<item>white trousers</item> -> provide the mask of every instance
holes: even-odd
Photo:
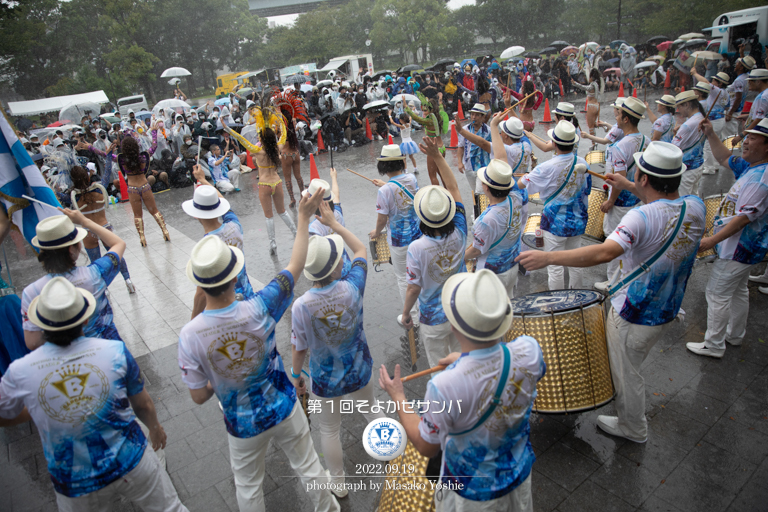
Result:
[[[531,488],[531,474],[520,485],[511,492],[501,497],[488,501],[474,501],[463,498],[453,491],[442,490],[442,500],[435,499],[436,508],[436,512],[534,512]]]
[[[680,196],[689,195],[698,195],[699,184],[703,170],[703,166],[695,169],[689,169],[684,172],[682,176],[678,191]]]
[[[499,279],[505,287],[509,298],[512,299],[514,298],[514,289],[517,283],[519,274],[519,265],[515,264],[509,270],[504,272],[500,274],[496,274]]]
[[[462,352],[457,338],[453,335],[449,321],[438,325],[428,325],[422,324],[420,328],[419,335],[424,347],[430,367],[436,366],[441,358],[446,357],[449,353],[456,352]]]
[[[320,412],[317,416],[320,428],[321,438],[321,447],[325,461],[331,476],[331,482],[335,485],[344,485],[345,477],[343,465],[343,453],[340,438],[340,433],[342,417],[340,401],[352,401],[354,410],[356,410],[358,401],[367,401],[369,412],[371,406],[376,404],[373,389],[373,376],[366,386],[356,391],[339,397],[331,398],[320,397],[312,394],[312,399],[319,400],[321,405]],[[375,413],[370,412],[362,414],[369,423],[375,419],[387,417],[383,412]],[[349,415],[346,410],[344,415]]]
[[[704,147],[704,169],[717,169],[718,167],[722,168],[716,160],[713,155],[709,141],[707,140]],[[725,121],[724,117],[719,119],[710,121],[712,125],[714,133],[717,135],[718,139],[723,139],[723,133],[725,126]]]
[[[239,188],[240,179],[240,175],[241,175],[239,170],[229,170],[227,174],[228,181],[222,180],[216,182],[216,187],[223,193],[232,192],[235,188]]]
[[[471,191],[474,191],[476,189],[477,179],[477,172],[469,167],[466,167],[464,173],[467,181],[469,185]]]
[[[408,247],[398,247],[390,246],[390,252],[392,263],[396,276],[397,283],[403,305],[405,302],[407,287],[406,272]],[[415,326],[419,327],[419,302],[418,298],[411,309],[411,316]]]
[[[240,512],[265,512],[265,505],[262,486],[265,473],[264,460],[269,444],[272,438],[286,455],[291,466],[298,475],[304,487],[312,485],[323,488],[329,481],[322,467],[312,441],[307,420],[297,401],[290,415],[279,424],[254,437],[248,438],[237,438],[228,434],[231,466],[234,474],[237,499]],[[316,512],[340,511],[339,505],[328,489],[307,491]],[[289,504],[284,505],[289,508]]]
[[[166,457],[165,454],[164,449],[161,448],[155,452],[161,467],[165,471],[167,467]],[[137,418],[136,421],[142,430],[143,434],[147,439],[149,444],[151,445],[150,434],[149,428],[144,424]]]
[[[554,235],[543,229],[544,245],[544,250],[549,252],[561,250],[569,250],[581,247],[581,236],[569,237],[562,237]],[[564,281],[564,266],[547,266],[549,290],[560,290],[565,288]],[[582,268],[568,267],[569,273],[569,288],[574,289],[582,288]]]
[[[725,349],[726,338],[735,345],[739,345],[745,336],[749,304],[748,279],[752,265],[748,265],[738,262],[717,258],[713,264],[711,273],[706,288],[707,312],[707,329],[705,335],[705,343],[708,348],[717,349]]]
[[[113,508],[114,495],[122,495],[137,505],[145,512],[181,512],[189,510],[180,501],[168,474],[161,466],[157,457],[149,443],[141,460],[135,468],[122,477],[112,482],[103,488],[82,496],[72,498],[56,493],[57,506],[60,512],[110,512]]]
[[[638,439],[645,439],[647,435],[647,421],[645,415],[645,391],[644,380],[640,373],[642,363],[665,330],[672,322],[656,326],[649,326],[633,324],[623,319],[615,309],[611,306],[606,323],[606,334],[612,378],[616,394],[615,405],[617,412],[619,428],[628,436]]]
[[[624,215],[635,207],[614,206],[604,215],[603,224],[603,232],[606,237],[610,236],[615,231]],[[610,281],[615,274],[619,264],[619,257],[607,263],[607,277]]]

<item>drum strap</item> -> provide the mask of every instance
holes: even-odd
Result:
[[[641,138],[641,143],[637,152],[643,152],[645,148],[646,140],[645,136],[641,134],[642,140]],[[632,157],[630,164],[627,168],[627,174],[631,168],[635,165],[635,161]]]
[[[521,157],[519,161],[513,169],[512,171],[514,176],[514,174],[520,166],[524,160],[525,156],[525,146],[523,142],[521,142]]]
[[[489,251],[499,244],[506,236],[511,226],[513,210],[511,209],[513,208],[511,199],[508,195],[509,211],[509,215],[507,227],[505,231],[501,237],[495,242],[490,247]]]
[[[491,417],[497,406],[501,405],[501,398],[506,385],[509,374],[511,356],[505,342],[501,343],[501,347],[503,358],[503,367],[497,388],[489,408],[482,416],[474,426],[467,430],[457,433],[448,434],[454,436],[460,436],[472,432],[481,426],[487,419]]]
[[[545,201],[544,206],[545,206],[557,197],[567,185],[570,179],[573,174],[574,170],[577,160],[577,155],[574,155],[573,162],[567,175],[561,186],[557,189],[553,195],[552,195]]]
[[[649,259],[645,262],[640,264],[635,270],[631,272],[623,279],[609,289],[608,296],[612,296],[638,278],[644,273],[650,270],[651,266],[666,252],[669,247],[675,240],[683,224],[686,211],[686,202],[683,200],[681,209],[677,224],[673,232],[660,249]]]
[[[388,182],[393,183],[403,190],[408,197],[412,200],[414,199],[414,195],[403,185],[402,184],[395,180],[391,180]]]

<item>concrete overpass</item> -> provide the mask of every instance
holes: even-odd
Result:
[[[322,5],[338,5],[346,2],[348,0],[253,0],[249,0],[249,5],[250,11],[260,17],[267,17],[293,14],[306,13]]]

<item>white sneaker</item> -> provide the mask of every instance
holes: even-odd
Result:
[[[750,275],[749,277],[749,281],[755,283],[768,285],[768,275],[764,274],[762,275]],[[766,292],[761,292],[764,293]]]
[[[719,359],[723,357],[726,349],[716,349],[708,348],[704,342],[696,343],[690,342],[686,344],[686,348],[690,351],[698,355],[700,355]]]
[[[764,287],[759,287],[758,290],[761,294],[768,295],[768,286]]]
[[[703,175],[712,175],[716,174],[716,169],[706,168],[708,169],[704,169],[702,172]]]
[[[348,495],[348,490],[344,487],[339,488],[332,484],[329,488],[332,493],[339,499],[344,498]],[[325,470],[325,472],[328,477],[329,481],[332,479],[330,475],[329,470]]]
[[[603,293],[607,293],[609,288],[610,282],[609,280],[605,280],[607,281],[593,283],[593,287],[594,289]]]
[[[600,415],[597,419],[597,424],[600,429],[609,434],[618,437],[624,438],[636,443],[645,443],[647,440],[647,436],[642,439],[633,438],[623,433],[618,424],[618,417],[612,416]]]

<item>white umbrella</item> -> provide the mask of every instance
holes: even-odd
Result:
[[[172,67],[167,69],[161,74],[161,78],[165,78],[182,77],[189,76],[192,74],[184,68],[180,67]]]
[[[500,56],[500,59],[508,59],[522,54],[525,52],[525,48],[521,46],[513,46],[504,50]]]
[[[600,45],[598,43],[594,42],[589,42],[585,43],[586,47],[593,50],[597,50],[597,47],[598,49]]]
[[[159,102],[153,107],[152,112],[156,117],[160,109],[164,109],[165,111],[172,110],[178,113],[182,113],[183,112],[187,113],[191,110],[191,106],[185,102],[181,100],[175,99],[166,99]]]
[[[100,112],[100,106],[92,102],[81,102],[77,103],[70,103],[61,110],[59,114],[59,120],[69,120],[78,124],[82,119],[82,117],[89,114],[93,117],[98,116]]]
[[[698,51],[692,53],[692,57],[698,60],[715,60],[719,61],[722,57],[720,53],[709,51]]]
[[[683,35],[682,35],[677,38],[682,40],[687,41],[692,39],[705,38],[705,35],[700,33],[688,33]]]
[[[304,83],[306,84],[301,84],[300,88],[301,92],[307,92],[312,91],[313,87],[315,87],[310,84],[308,84]]]
[[[366,104],[363,107],[364,110],[375,108],[387,107],[388,105],[387,101],[381,100],[377,100]]]
[[[406,104],[413,102],[421,106],[421,100],[417,96],[409,94],[399,94],[394,96],[390,99],[390,103],[393,105],[398,102],[402,102]]]
[[[635,66],[634,69],[641,69],[645,68],[654,67],[658,65],[658,63],[654,61],[643,61]]]
[[[180,78],[173,78],[167,82],[171,85],[175,85],[179,83],[180,82]]]

